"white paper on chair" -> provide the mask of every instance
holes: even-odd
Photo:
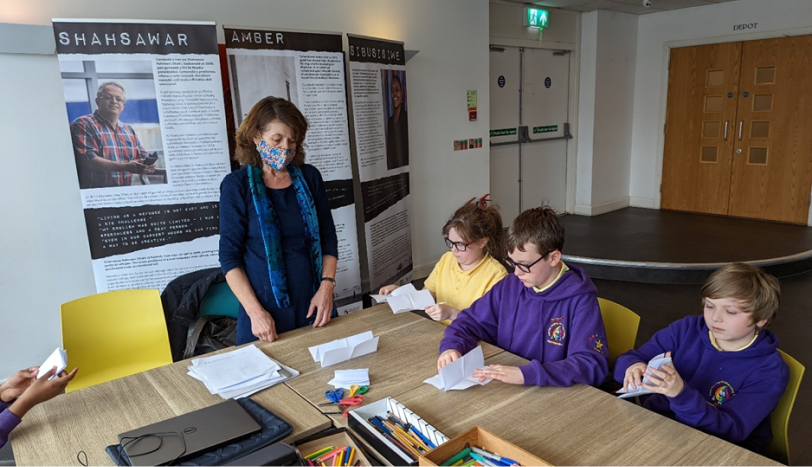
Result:
[[[370,297],[374,299],[379,303],[387,302],[395,314],[413,310],[422,310],[436,303],[430,292],[426,289],[417,291],[415,287],[410,283],[396,289],[389,295],[383,295],[371,294]]]
[[[617,391],[618,397],[621,398],[626,398],[639,396],[654,393],[640,386],[634,390],[631,384],[626,388],[623,388]],[[656,369],[665,364],[671,364],[673,358],[665,356],[664,352],[654,357],[648,362],[648,366]],[[650,381],[644,374],[643,383],[650,383]],[[647,369],[646,374],[651,375],[651,374]]]
[[[377,351],[379,337],[373,337],[372,331],[367,331],[362,333],[316,346],[308,348],[315,362],[320,362],[322,368]]]
[[[472,376],[476,369],[485,369],[490,368],[484,364],[484,357],[481,346],[478,346],[465,355],[443,367],[437,375],[424,381],[424,382],[432,385],[439,389],[446,391],[451,390],[463,390],[476,385],[484,385],[493,380],[489,378],[482,382]]]
[[[48,379],[51,380],[57,377],[67,366],[67,352],[59,346],[54,351],[39,368],[37,379],[38,379],[45,375],[48,371],[54,367],[57,367],[57,371]]]

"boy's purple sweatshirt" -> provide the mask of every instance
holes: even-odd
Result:
[[[507,276],[469,308],[462,311],[445,331],[445,336],[440,345],[440,353],[452,349],[464,354],[476,347],[478,341],[482,340],[530,360],[529,364],[521,366],[525,385],[566,386],[581,383],[597,386],[603,382],[608,373],[608,349],[595,286],[583,270],[576,265],[568,265],[569,269],[551,288],[539,293],[527,287],[513,274]]]
[[[674,367],[685,383],[683,391],[672,399],[656,393],[645,399],[644,406],[695,428],[758,452],[768,445],[771,438],[769,414],[774,410],[788,383],[789,371],[777,349],[779,344],[777,337],[768,330],[763,330],[749,347],[741,351],[729,352],[717,350],[710,341],[708,328],[703,315],[686,317],[655,333],[651,340],[639,348],[618,356],[613,377],[622,384],[626,369],[634,363],[647,362],[656,355],[670,351]]]

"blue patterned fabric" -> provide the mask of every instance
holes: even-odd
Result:
[[[273,293],[277,306],[281,308],[291,307],[281,243],[280,223],[267,192],[262,176],[262,169],[248,165],[248,179],[268,262],[269,274]],[[305,238],[310,246],[310,254],[315,283],[319,283],[322,272],[322,252],[318,218],[313,197],[305,181],[300,168],[296,166],[289,166],[288,169],[302,216],[305,229]]]

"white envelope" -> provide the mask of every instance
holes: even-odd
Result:
[[[67,366],[67,354],[65,350],[60,347],[58,347],[45,361],[39,368],[37,379],[41,378],[45,374],[54,367],[58,367],[55,374],[48,379],[51,380],[57,377]]]
[[[482,382],[472,376],[476,369],[486,369],[490,367],[484,365],[484,357],[481,346],[478,346],[465,355],[443,367],[438,375],[423,381],[445,391],[452,390],[463,390],[476,385],[485,385],[493,379],[488,378]]]
[[[377,351],[379,337],[373,337],[372,331],[368,331],[342,339],[340,339],[316,346],[308,348],[315,362],[320,362],[322,368]]]

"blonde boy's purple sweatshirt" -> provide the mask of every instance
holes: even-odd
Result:
[[[608,345],[597,299],[597,289],[583,270],[576,265],[567,265],[570,269],[550,288],[540,293],[526,286],[514,275],[508,275],[468,309],[463,310],[447,329],[440,345],[440,353],[453,348],[464,355],[475,347],[480,339],[531,361],[521,367],[525,385],[556,386],[566,387],[578,383],[599,386],[608,375]]]

